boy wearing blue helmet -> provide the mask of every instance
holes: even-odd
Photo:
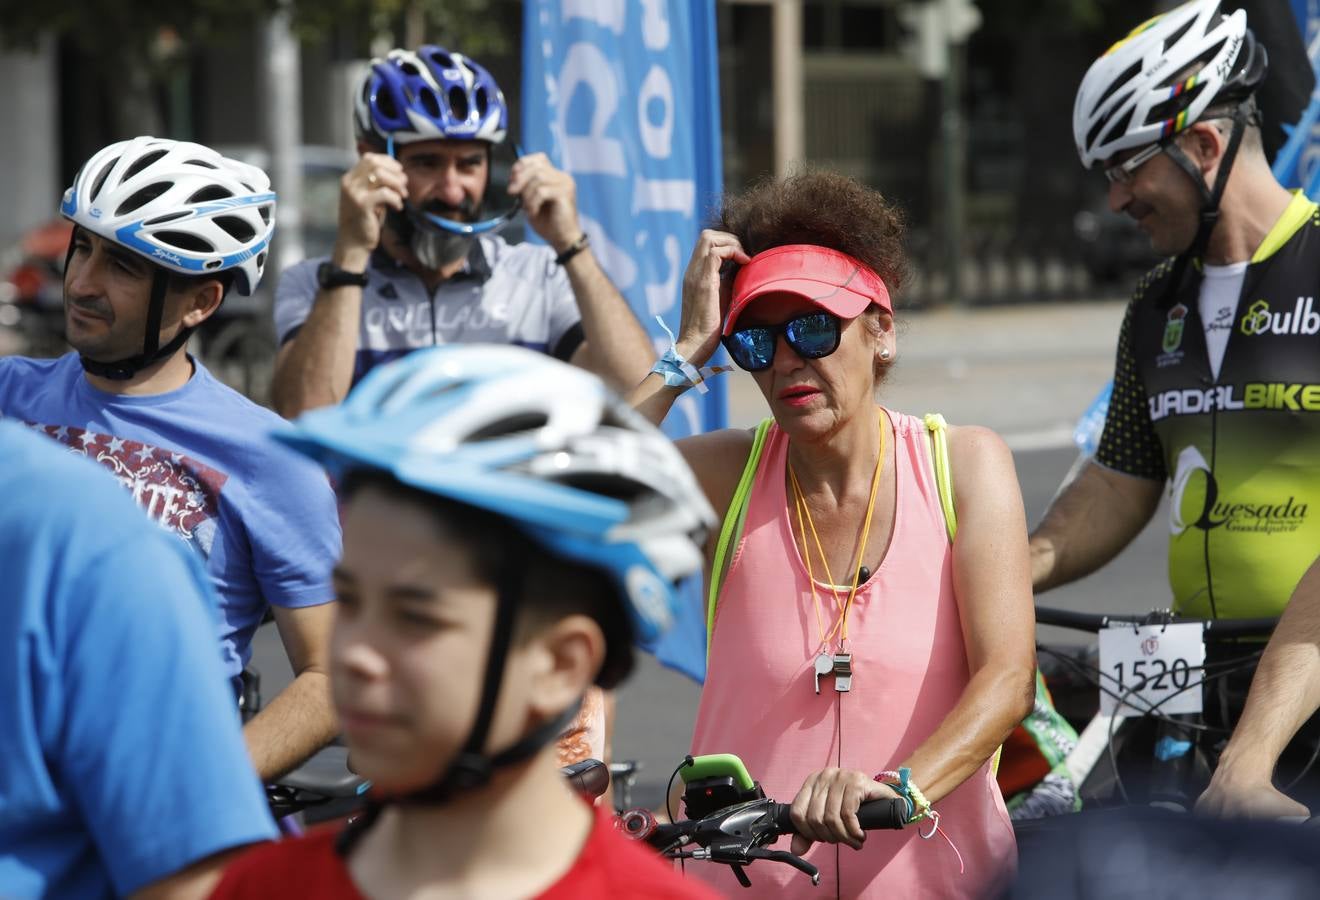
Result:
[[[557,769],[554,742],[590,684],[612,687],[631,669],[633,642],[650,649],[676,613],[673,582],[701,567],[703,541],[714,516],[674,445],[586,373],[521,348],[452,348],[420,352],[374,371],[341,406],[306,414],[282,439],[325,464],[342,486],[346,550],[335,574],[340,609],[331,644],[333,693],[356,768],[375,785],[367,811],[348,829],[258,849],[230,867],[216,897],[303,896],[337,898],[417,895],[477,897],[707,897],[707,888],[685,882],[648,852],[615,833],[611,821],[573,797]]]
[[[528,347],[595,372],[617,387],[636,384],[654,362],[654,351],[643,328],[597,262],[577,212],[575,180],[538,152],[512,162],[507,187],[491,183],[493,153],[507,140],[508,114],[502,93],[490,73],[470,57],[427,44],[415,52],[396,50],[373,62],[355,97],[354,117],[361,160],[342,179],[338,237],[331,257],[302,262],[283,273],[277,289],[275,316],[279,350],[273,384],[275,407],[286,416],[338,402],[372,367],[422,347],[456,343],[512,344]],[[544,244],[510,244],[494,232],[519,205]]]

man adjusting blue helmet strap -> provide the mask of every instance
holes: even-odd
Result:
[[[341,406],[309,412],[278,438],[322,463],[349,492],[363,474],[383,475],[436,504],[461,504],[466,516],[493,515],[528,542],[531,554],[548,562],[534,563],[515,545],[501,547],[495,596],[497,606],[475,721],[459,751],[430,786],[395,797],[378,797],[379,802],[443,803],[462,791],[484,786],[495,771],[527,760],[552,742],[576,711],[574,705],[536,725],[508,747],[492,750],[486,747],[519,617],[553,601],[556,578],[545,578],[547,564],[554,571],[588,570],[600,577],[598,618],[607,638],[606,656],[595,682],[612,688],[631,668],[630,642],[651,650],[676,616],[675,582],[701,569],[704,537],[715,519],[695,479],[670,441],[589,374],[520,348],[456,347],[423,351],[372,372]]]
[[[617,388],[637,382],[654,362],[654,350],[643,328],[598,263],[579,217],[574,179],[537,152],[509,162],[508,111],[498,85],[487,70],[466,56],[432,44],[414,51],[398,50],[374,61],[352,98],[360,161],[342,180],[336,245],[330,258],[306,261],[281,274],[274,312],[279,349],[273,387],[274,404],[287,416],[337,402],[373,367],[422,347],[456,343],[512,344],[534,349],[595,372]],[[518,208],[544,244],[510,244],[496,231]]]

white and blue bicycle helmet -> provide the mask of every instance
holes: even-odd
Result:
[[[278,438],[319,461],[336,476],[359,467],[383,471],[405,485],[503,516],[552,554],[608,573],[625,602],[637,644],[649,650],[672,623],[675,609],[674,582],[702,569],[704,539],[715,518],[692,473],[672,442],[610,391],[596,376],[530,350],[512,346],[468,345],[425,349],[372,371],[340,406],[308,412]]]
[[[429,43],[414,52],[401,49],[392,50],[385,59],[374,59],[354,98],[354,120],[358,137],[383,145],[391,138],[396,145],[435,139],[466,139],[501,144],[508,131],[508,110],[502,93],[491,74],[473,59]]]
[[[267,175],[257,167],[227,158],[201,144],[143,136],[109,145],[87,160],[62,198],[60,213],[77,226],[142,256],[156,267],[142,355],[110,363],[83,359],[84,366],[94,373],[122,379],[176,351],[188,338],[187,328],[164,347],[158,347],[160,321],[169,273],[186,276],[220,275],[232,271],[233,285],[243,296],[254,293],[264,270],[275,221],[276,198]]]
[[[617,397],[595,376],[538,353],[514,346],[466,345],[421,350],[372,371],[340,406],[307,412],[277,438],[317,460],[339,479],[363,470],[383,472],[408,487],[506,518],[552,556],[606,573],[630,621],[635,643],[649,650],[675,619],[675,581],[702,570],[704,540],[716,519],[690,469],[670,440]],[[490,753],[484,748],[500,690],[520,589],[500,584],[493,632],[476,720],[462,750],[432,786],[401,796],[372,802],[356,828],[344,832],[339,847],[342,854],[373,821],[382,803],[445,803],[458,792],[486,783],[495,769],[526,760],[554,740],[572,718],[573,708],[538,726],[512,746]]]

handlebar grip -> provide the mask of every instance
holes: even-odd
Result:
[[[901,829],[905,825],[907,805],[903,799],[895,797],[875,800],[862,803],[856,815],[863,830]],[[791,818],[791,804],[776,804],[774,811],[776,827],[781,834],[797,834],[796,829]]]

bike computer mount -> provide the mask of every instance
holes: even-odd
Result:
[[[691,758],[691,763],[681,768],[679,773],[686,787],[682,798],[686,815],[693,820],[702,819],[717,811],[766,797],[758,781],[753,781],[741,760],[733,754],[714,754]]]

